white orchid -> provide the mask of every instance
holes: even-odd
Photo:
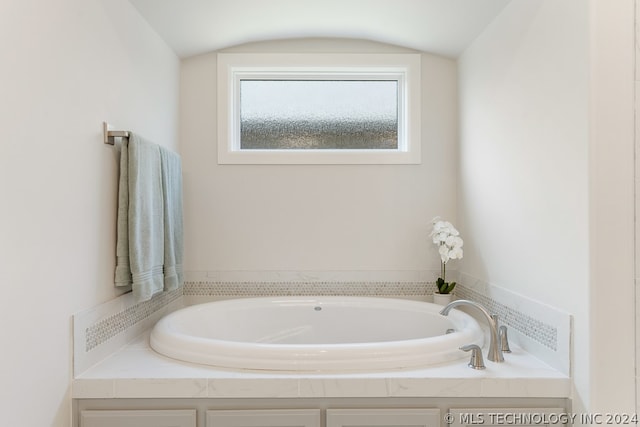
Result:
[[[432,237],[433,243],[439,246],[439,253],[441,257],[441,261],[446,264],[451,259],[461,259],[463,256],[463,252],[462,248],[463,244],[463,240],[459,236],[459,232],[450,222],[437,219],[436,217],[433,221],[433,229],[430,236]]]
[[[445,282],[446,267],[446,263],[453,259],[461,259],[463,256],[463,241],[458,230],[449,222],[441,220],[437,217],[432,220],[433,228],[430,236],[434,244],[438,245],[438,249],[441,259],[441,276],[437,282],[438,289],[441,294],[446,294],[452,291],[455,286],[455,282],[450,283]]]

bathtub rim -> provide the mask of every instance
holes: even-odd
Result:
[[[484,332],[476,320],[468,314],[456,309],[452,310],[446,318],[456,329],[454,333],[432,337],[399,340],[357,343],[323,344],[279,344],[233,341],[176,334],[162,329],[163,325],[182,312],[190,310],[200,310],[215,305],[247,305],[279,302],[306,303],[310,305],[328,303],[355,303],[379,305],[395,304],[410,308],[429,308],[433,315],[443,307],[433,303],[399,298],[343,296],[273,296],[226,299],[188,306],[162,317],[150,331],[150,348],[161,355],[184,362],[200,364],[218,368],[276,372],[337,372],[341,373],[404,369],[429,366],[461,359],[468,356],[458,347],[468,344],[476,344],[482,347],[484,343]],[[189,350],[192,345],[204,347],[207,352]],[[426,349],[435,347],[435,351],[424,353]],[[260,352],[260,357],[256,357],[256,351]],[[458,343],[452,348],[451,342]]]

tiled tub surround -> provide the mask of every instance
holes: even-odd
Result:
[[[566,375],[570,375],[571,339],[571,315],[555,308],[461,273],[458,278],[461,284],[456,289],[456,297],[473,300],[485,306],[490,312],[498,315],[500,323],[508,326],[509,341],[516,343],[523,349]]]
[[[162,315],[186,305],[232,297],[295,295],[358,295],[429,300],[435,288],[434,282],[438,272],[192,272],[187,274],[184,289],[156,297],[143,307],[134,305],[129,295],[124,295],[108,303],[74,316],[74,360],[75,376],[72,395],[76,398],[152,397],[302,397],[475,396],[568,397],[570,385],[568,375],[570,315],[463,275],[456,293],[458,297],[476,300],[498,314],[509,329],[513,353],[506,355],[506,363],[498,365],[488,361],[486,371],[474,371],[462,363],[454,363],[421,369],[351,374],[271,374],[260,372],[226,370],[175,361],[156,354],[148,345],[148,330]]]
[[[150,328],[163,316],[183,306],[182,288],[174,291],[161,293],[146,302],[135,303],[131,293],[125,294],[113,300],[99,306],[79,312],[73,316],[74,349],[73,354],[74,375],[77,375],[116,351]]]

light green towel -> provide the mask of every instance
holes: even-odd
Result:
[[[183,256],[183,228],[182,205],[182,188],[181,161],[178,155],[160,146],[162,174],[164,210],[164,291],[174,290],[183,285],[183,270],[182,266]]]
[[[180,157],[155,144],[146,141],[131,133],[128,143],[124,138],[121,153],[118,207],[117,238],[117,259],[115,279],[116,286],[130,287],[137,302],[146,301],[164,290],[173,290],[182,285],[182,199]]]
[[[128,139],[123,138],[120,147],[120,167],[118,189],[117,229],[116,257],[115,284],[117,287],[130,288],[132,283],[132,278],[129,257],[129,243],[128,238],[129,234],[128,225],[129,199],[128,173],[129,169],[128,154]]]

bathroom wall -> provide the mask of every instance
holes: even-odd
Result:
[[[614,2],[592,1],[590,9],[591,28],[590,99],[589,178],[590,214],[590,310],[591,394],[591,409],[597,411],[635,412],[635,357],[636,347],[634,325],[634,226],[634,23],[635,17],[633,0]],[[614,319],[615,334],[609,322]],[[600,362],[605,359],[609,360],[605,367]],[[577,349],[576,360],[581,356]]]
[[[185,173],[185,270],[192,272],[215,271],[398,271],[439,269],[439,257],[429,241],[430,221],[436,214],[451,219],[455,213],[457,164],[457,89],[455,60],[422,53],[422,165],[217,165],[216,116],[216,52],[183,60],[181,69],[180,140],[184,155]],[[406,49],[364,41],[307,39],[245,45],[226,51],[265,52],[406,52]]]
[[[636,409],[628,404],[633,400],[633,320],[632,295],[633,222],[632,125],[630,44],[633,15],[632,1],[595,2],[546,0],[534,2],[512,1],[460,58],[460,166],[459,219],[467,249],[460,273],[572,313],[574,330],[572,369],[575,389],[574,409]],[[615,312],[617,340],[623,344],[612,346],[610,326],[605,326]],[[612,285],[622,297],[610,300]],[[605,367],[599,363],[606,357],[609,361]]]
[[[103,144],[101,138],[102,121],[108,121],[117,128],[131,130],[173,149],[177,149],[179,60],[126,0],[62,0],[57,2],[25,0],[0,2],[0,70],[0,128],[3,134],[0,146],[0,285],[4,294],[0,299],[1,327],[0,406],[4,425],[66,427],[70,425],[71,331],[71,314],[112,299],[120,293],[113,288],[117,164],[117,157],[113,147]]]
[[[640,152],[640,96],[637,95],[640,91],[640,0],[635,0],[635,73],[634,91],[635,97],[635,127],[634,131],[635,147],[635,169],[634,173],[635,189],[635,213],[640,212],[640,159],[638,155]],[[635,228],[635,244],[634,248],[635,258],[635,328],[635,337],[636,349],[640,339],[640,229],[636,219]],[[636,368],[636,391],[635,395],[636,403],[636,413],[640,413],[640,373]],[[635,367],[640,366],[640,352],[636,351]]]

